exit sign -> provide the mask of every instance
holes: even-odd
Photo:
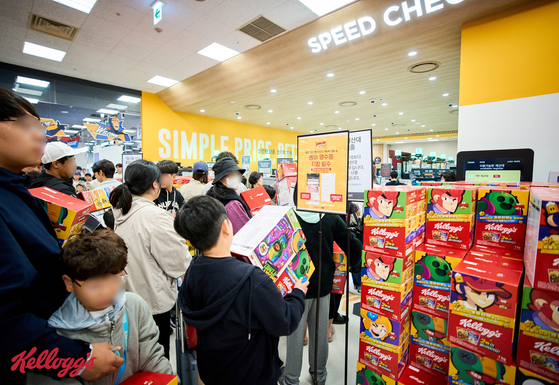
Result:
[[[154,25],[155,25],[162,20],[162,11],[163,3],[160,1],[156,1],[152,6],[152,7],[154,11],[154,20],[153,18]]]

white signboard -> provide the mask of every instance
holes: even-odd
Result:
[[[123,181],[125,181],[125,174],[127,166],[134,161],[141,159],[142,159],[142,154],[123,154],[122,157],[123,177]]]
[[[372,130],[363,130],[361,131],[350,131],[349,156],[348,191],[348,200],[353,201],[364,201],[364,190],[372,188]]]

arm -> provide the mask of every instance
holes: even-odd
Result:
[[[283,297],[273,282],[265,273],[260,270],[256,270],[252,276],[253,282],[252,310],[262,323],[269,334],[278,337],[292,334],[298,327],[305,309],[305,295],[303,291],[299,289],[294,289],[293,292]]]
[[[189,252],[185,240],[176,233],[173,226],[173,217],[164,212],[153,216],[153,224],[150,239],[150,253],[165,273],[170,277],[175,279],[183,275],[186,271],[192,258]]]
[[[349,266],[355,266],[361,261],[363,248],[362,244],[352,232],[350,232],[350,240],[348,245],[347,232],[347,226],[343,220],[339,216],[335,216],[335,223],[334,240],[347,256],[349,250],[350,252],[350,257]]]

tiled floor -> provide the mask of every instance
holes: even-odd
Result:
[[[328,376],[326,384],[331,385],[343,385],[345,366],[344,360],[345,352],[345,325],[334,325],[336,330],[334,340],[329,346],[329,357],[327,366]],[[350,315],[348,344],[348,384],[355,385],[356,367],[358,352],[359,326],[360,318],[352,314]],[[308,346],[304,348],[302,376],[301,374],[300,385],[312,385],[312,379],[308,372]],[[285,362],[286,350],[286,337],[280,339],[279,348],[279,354],[281,359]],[[175,370],[176,359],[174,345],[175,347],[175,337],[173,333],[171,337],[171,364]],[[350,313],[353,309],[353,304],[357,303],[360,299],[360,295],[352,289],[350,291]],[[339,309],[341,314],[345,314],[345,294]]]

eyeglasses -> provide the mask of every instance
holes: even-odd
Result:
[[[39,132],[45,135],[45,128],[42,123],[35,118],[30,116],[29,117],[25,116],[20,118],[14,119],[6,119],[0,120],[2,122],[15,122],[15,125],[22,129],[25,133]]]
[[[72,279],[74,283],[84,290],[87,290],[93,292],[98,292],[102,291],[104,287],[108,287],[114,289],[119,287],[126,283],[128,275],[125,269],[123,272],[125,274],[118,276],[114,276],[107,280],[102,283],[97,280],[93,281],[87,281],[80,285],[76,280]]]

